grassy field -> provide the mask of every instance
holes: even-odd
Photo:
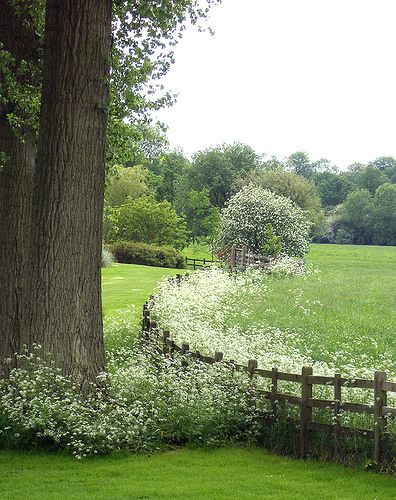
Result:
[[[320,273],[311,275],[307,278],[294,278],[286,280],[274,280],[271,284],[271,293],[266,300],[265,308],[258,297],[250,317],[282,330],[291,329],[298,331],[303,342],[308,342],[314,357],[329,362],[341,351],[357,360],[363,360],[367,357],[376,361],[378,367],[396,372],[396,311],[394,306],[396,294],[396,247],[373,247],[330,245],[313,245],[307,260],[319,268]],[[387,366],[382,366],[381,356],[385,353],[391,353],[395,363],[389,367],[389,356],[386,360]]]
[[[276,328],[283,332],[292,331],[297,334],[289,338],[295,348],[306,358],[343,368],[352,363],[356,366],[386,370],[396,375],[396,309],[394,305],[396,294],[396,247],[388,247],[333,245],[312,245],[307,261],[321,272],[311,272],[308,276],[283,279],[267,279],[268,293],[260,294],[249,300],[249,304],[236,303],[226,325],[231,328],[236,325],[243,331],[248,331],[253,325],[258,325],[257,331],[264,328]],[[187,256],[199,255],[203,257],[205,249],[201,244],[184,249]],[[206,304],[211,301],[210,296],[205,296]],[[236,318],[236,312],[240,310],[240,315]]]
[[[154,292],[157,282],[165,276],[173,276],[184,271],[182,270],[123,264],[114,264],[111,268],[103,269],[102,276],[102,283],[103,311],[104,315],[114,315],[121,310],[130,310],[136,318],[140,318],[142,305],[147,299],[150,293]]]
[[[383,500],[396,498],[396,478],[311,461],[303,462],[269,455],[261,450],[232,448],[210,451],[185,449],[151,456],[133,456],[126,454],[88,459],[81,462],[68,456],[47,453],[0,452],[0,499],[36,499],[45,497],[51,499],[171,499],[178,498],[227,499],[264,498],[281,500],[316,499],[340,499]],[[293,327],[302,331],[311,330],[317,332],[316,343],[321,352],[324,343],[329,354],[339,342],[352,346],[360,352],[376,353],[386,349],[396,353],[396,343],[393,337],[396,330],[396,313],[393,305],[396,291],[396,248],[329,246],[313,245],[308,259],[322,271],[304,280],[297,278],[272,283],[272,306],[263,308],[259,301],[255,304],[257,316],[283,328]],[[178,270],[129,265],[117,265],[103,271],[103,302],[105,315],[115,315],[117,310],[129,310],[135,306],[135,318],[139,319],[142,304],[163,276],[177,274]],[[290,309],[297,310],[293,299],[297,290],[303,290],[300,301],[316,313],[307,315],[302,309],[291,316]],[[195,254],[187,249],[186,256],[204,257],[205,253]],[[313,307],[313,301],[320,301],[321,306]]]
[[[268,455],[264,451],[232,448],[212,451],[198,450],[182,450],[149,456],[136,456],[126,455],[96,458],[79,462],[70,457],[47,454],[27,454],[15,452],[0,453],[0,496],[2,500],[27,499],[134,499],[138,500],[173,499],[203,499],[207,500],[228,499],[316,500],[320,498],[324,500],[390,500],[396,497],[396,479],[332,465],[309,462],[300,462],[287,458]]]
[[[182,250],[182,254],[187,257],[199,259],[204,259],[210,260],[212,259],[212,255],[209,250],[207,246],[208,245],[200,244],[190,244],[189,246]]]

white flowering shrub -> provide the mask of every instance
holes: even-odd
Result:
[[[227,248],[234,243],[238,245],[246,245],[256,253],[260,253],[266,242],[266,226],[271,223],[274,235],[281,237],[282,252],[288,255],[302,257],[307,253],[309,245],[309,238],[310,224],[304,212],[289,199],[275,194],[268,190],[252,186],[246,186],[229,200],[228,204],[222,211],[218,245],[220,249]]]

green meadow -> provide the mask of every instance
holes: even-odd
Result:
[[[314,358],[328,362],[339,356],[351,356],[350,362],[359,366],[364,364],[366,358],[377,363],[376,368],[395,371],[396,364],[389,366],[389,356],[385,367],[381,360],[383,353],[392,354],[396,362],[396,247],[347,246],[337,245],[313,245],[307,259],[319,272],[312,272],[305,278],[294,277],[282,280],[273,279],[270,283],[270,293],[263,304],[259,296],[251,306],[250,317],[252,321],[259,321],[282,330],[291,329],[298,332],[302,349],[307,342]]]

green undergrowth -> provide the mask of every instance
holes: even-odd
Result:
[[[327,500],[394,500],[396,492],[396,478],[375,475],[371,473],[310,461],[303,462],[283,457],[272,456],[261,450],[232,448],[211,451],[182,449],[150,456],[133,456],[124,454],[85,460],[81,463],[66,456],[51,454],[0,452],[0,495],[2,500],[33,499],[138,499],[142,500],[171,499],[231,499],[314,500],[320,499]]]

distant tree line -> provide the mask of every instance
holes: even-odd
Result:
[[[168,150],[165,132],[159,127],[148,127],[143,131],[144,141],[129,141],[135,145],[122,154],[123,164],[113,166],[108,176],[105,215],[105,241],[112,242],[121,239],[129,239],[157,245],[169,245],[180,249],[190,241],[204,241],[213,246],[220,220],[220,212],[226,205],[231,196],[247,185],[259,187],[289,198],[306,213],[311,224],[311,235],[314,241],[323,243],[396,245],[396,159],[391,157],[381,157],[367,164],[354,163],[343,172],[324,158],[313,162],[305,152],[299,151],[282,160],[257,154],[250,146],[241,143],[225,144],[198,151],[189,161],[181,150]]]

